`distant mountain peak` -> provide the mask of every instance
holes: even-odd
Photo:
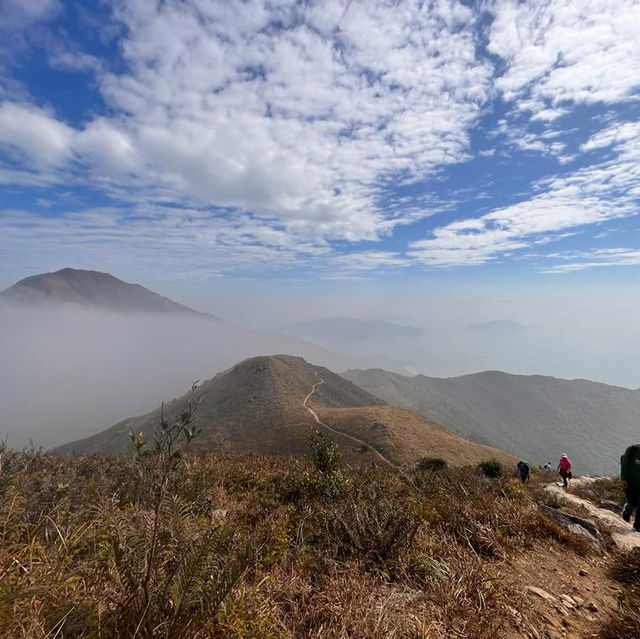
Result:
[[[359,341],[376,340],[392,338],[420,338],[426,333],[423,329],[412,326],[397,324],[382,320],[366,320],[350,317],[329,317],[325,318],[298,322],[288,325],[285,330],[300,337],[319,340]]]
[[[213,315],[197,311],[158,294],[140,285],[122,281],[109,273],[91,270],[76,269],[67,267],[54,272],[45,273],[25,278],[0,293],[0,299],[6,300],[25,305],[64,304],[69,303],[124,312],[177,313],[195,315],[216,319]]]

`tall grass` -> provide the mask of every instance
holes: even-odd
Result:
[[[133,456],[61,458],[38,451],[4,452],[5,469],[0,477],[0,636],[10,638],[214,637],[224,639],[342,639],[493,638],[510,625],[511,609],[521,606],[516,592],[498,574],[500,561],[539,543],[563,544],[569,552],[583,551],[579,542],[543,517],[529,489],[504,476],[489,478],[474,468],[446,468],[404,474],[371,466],[344,468],[330,442],[316,438],[311,460],[247,456],[189,450],[191,416],[186,414],[162,422],[155,440],[148,441],[133,433]]]
[[[612,614],[610,619],[601,631],[600,639],[617,639],[623,637],[640,637],[640,548],[636,548],[630,551],[617,553],[609,572],[613,578],[624,586],[618,598],[618,607]]]

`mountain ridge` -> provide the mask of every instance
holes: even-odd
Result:
[[[29,305],[70,303],[109,309],[121,312],[150,312],[187,314],[219,320],[215,315],[198,311],[178,303],[139,284],[126,282],[106,272],[65,267],[57,271],[38,274],[24,278],[6,289],[0,292],[0,298],[16,303]]]
[[[353,370],[342,373],[346,378],[395,406],[416,412],[472,440],[498,447],[541,464],[548,460],[554,463],[561,452],[567,452],[573,460],[576,471],[581,474],[607,474],[616,472],[620,455],[629,444],[636,440],[640,421],[640,391],[583,379],[568,380],[542,375],[514,375],[500,371],[487,371],[457,377],[439,378],[420,375],[410,377],[378,369]]]
[[[321,430],[326,429],[341,447],[346,458],[355,461],[379,462],[381,456],[393,465],[412,462],[422,456],[442,456],[452,464],[473,463],[496,456],[508,464],[516,459],[502,451],[473,443],[420,416],[396,408],[326,368],[307,363],[303,358],[287,355],[249,357],[203,383],[195,391],[193,399],[200,404],[192,422],[201,430],[197,445],[257,453],[302,455],[308,451],[304,435],[314,423],[311,412],[317,413],[320,421],[316,426]],[[124,453],[130,450],[129,430],[150,436],[159,423],[160,408],[148,413],[123,420],[93,436],[57,447],[54,451],[61,454]],[[189,398],[188,394],[164,404],[164,415],[168,420],[183,412]]]

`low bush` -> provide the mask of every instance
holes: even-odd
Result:
[[[445,470],[447,467],[447,463],[444,459],[440,458],[428,457],[422,457],[418,462],[415,469],[419,472],[436,472]]]
[[[410,548],[419,525],[412,514],[407,508],[385,499],[351,501],[333,507],[327,514],[327,527],[329,535],[339,557],[358,556],[368,561],[380,563],[396,559],[402,550]]]
[[[340,448],[336,442],[316,429],[311,429],[307,435],[306,439],[310,447],[310,457],[316,470],[324,477],[329,477],[339,471],[341,457]]]
[[[4,452],[10,463],[9,480],[0,501],[0,638],[39,638],[198,637],[204,639],[329,639],[493,638],[501,634],[511,618],[506,606],[520,606],[496,559],[507,559],[541,541],[563,543],[573,553],[573,536],[558,529],[541,514],[530,488],[504,476],[488,478],[474,467],[419,471],[407,474],[369,464],[342,467],[327,436],[314,439],[320,452],[305,460],[193,450],[186,446],[191,435],[188,415],[168,421],[156,440],[147,442],[135,436],[137,457],[60,457],[38,452]]]
[[[503,466],[499,461],[495,460],[488,460],[480,463],[478,467],[481,473],[486,477],[493,478],[497,478],[502,476],[504,472]]]

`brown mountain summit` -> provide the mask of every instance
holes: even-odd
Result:
[[[218,447],[256,453],[303,454],[308,450],[303,436],[311,425],[328,434],[340,444],[348,460],[368,460],[395,465],[425,456],[439,456],[454,464],[474,463],[494,456],[512,462],[511,457],[495,449],[474,444],[415,414],[386,405],[383,401],[325,368],[312,365],[299,357],[276,355],[247,359],[200,385],[193,398],[200,403],[193,423],[202,430],[197,440],[198,445]],[[159,426],[160,409],[147,414],[125,420],[94,436],[68,444],[57,449],[61,453],[110,453],[131,451],[128,430],[142,431],[149,435]],[[189,398],[188,394],[165,404],[165,415],[170,418],[183,412]]]
[[[25,278],[0,293],[0,298],[20,304],[51,304],[72,303],[87,306],[93,306],[123,312],[183,313],[213,318],[215,316],[196,311],[160,295],[138,284],[127,283],[108,273],[79,269],[65,268],[55,272],[41,274]]]

